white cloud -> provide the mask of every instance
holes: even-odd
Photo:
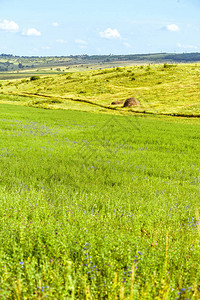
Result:
[[[121,36],[118,30],[116,29],[107,28],[105,31],[99,33],[100,35],[100,37],[109,39],[116,38],[121,38]]]
[[[53,21],[52,26],[57,27],[59,26],[59,23],[58,22],[54,22]]]
[[[29,28],[28,30],[23,30],[22,35],[29,36],[41,36],[41,31],[40,33],[37,29],[33,28]]]
[[[11,31],[11,32],[16,31],[20,30],[19,29],[19,28],[18,24],[13,21],[3,20],[4,21],[0,21],[0,30]]]
[[[180,48],[187,49],[196,50],[199,48],[197,46],[191,45],[184,45],[180,43],[177,43],[177,46]]]
[[[171,25],[167,25],[166,28],[168,31],[176,32],[180,30],[180,28],[175,24],[169,24]]]

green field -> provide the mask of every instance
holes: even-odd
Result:
[[[199,158],[200,148],[200,124],[198,118],[179,118],[164,116],[131,114],[123,116],[120,109],[111,114],[94,113],[81,111],[59,110],[46,110],[38,108],[4,104],[0,104],[0,248],[0,295],[2,299],[173,299],[200,299],[200,226],[199,222],[200,194]],[[148,99],[153,91],[146,81],[143,88],[139,88],[144,70],[138,67],[135,72],[136,81],[129,80],[133,74],[127,69],[111,71],[101,75],[109,79],[107,88],[100,85],[100,70],[89,75],[73,74],[69,80],[65,74],[32,82],[19,81],[16,88],[16,81],[2,82],[1,102],[15,103],[27,105],[26,97],[16,96],[28,91],[32,93],[41,88],[41,93],[51,95],[51,90],[43,90],[44,86],[53,87],[54,96],[62,97],[75,97],[80,94],[80,85],[77,85],[77,75],[87,93],[81,96],[88,99],[93,95],[96,103],[108,106],[112,97],[106,99],[113,87],[116,100],[118,88],[114,89],[113,85],[114,79],[117,87],[122,82],[126,89],[119,92],[118,98],[128,97],[128,90],[146,92],[142,99]],[[153,77],[155,68],[160,69],[160,74],[164,74],[159,85],[168,101],[175,101],[176,93],[183,93],[177,87],[183,85],[182,66],[178,66],[162,71],[163,66],[152,66],[147,77],[157,84],[159,79]],[[198,101],[199,89],[197,81],[199,74],[196,66],[187,66],[187,86],[182,87],[188,92],[187,98],[182,97],[183,105],[180,111],[189,112],[183,109],[184,103],[194,103]],[[90,88],[85,81],[86,75],[99,80]],[[174,77],[174,69],[179,70],[180,82],[171,80],[167,76]],[[71,89],[60,89],[60,83],[71,81]],[[157,108],[163,111],[167,104],[162,102]],[[90,110],[92,105],[82,107],[80,102],[80,110]],[[126,80],[119,74],[130,73]],[[174,90],[166,92],[169,86],[174,86]],[[149,99],[149,109],[155,108]],[[118,71],[119,77],[111,79]],[[101,108],[104,112],[108,112],[108,108]],[[28,101],[36,101],[36,96]],[[99,82],[99,91],[95,86]]]

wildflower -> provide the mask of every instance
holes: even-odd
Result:
[[[181,295],[182,292],[183,294],[186,290],[186,288],[182,288],[178,293],[178,295]]]

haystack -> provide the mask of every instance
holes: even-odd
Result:
[[[114,101],[110,104],[113,105],[123,104],[124,101]]]
[[[141,105],[140,104],[139,102],[136,98],[132,97],[127,99],[126,100],[124,103],[123,107],[129,107]]]

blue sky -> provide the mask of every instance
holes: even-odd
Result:
[[[200,52],[200,0],[113,0],[103,0],[99,1],[91,0],[59,0],[55,1],[51,0],[0,0],[0,53],[33,56],[31,55],[47,56],[52,55],[101,54],[129,54],[144,53],[167,52]]]

